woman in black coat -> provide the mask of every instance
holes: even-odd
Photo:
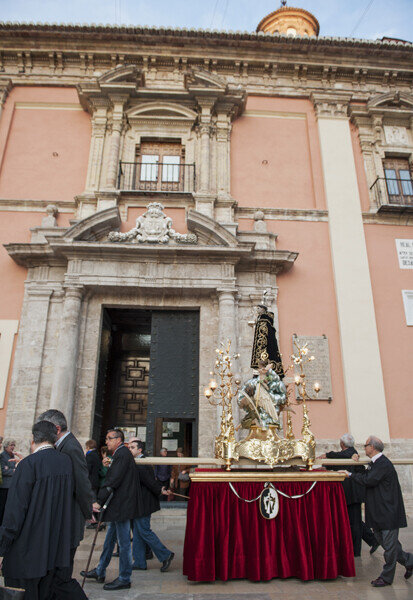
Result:
[[[142,465],[136,464],[136,468],[138,475],[140,489],[142,497],[142,503],[133,522],[133,545],[132,552],[134,561],[133,566],[133,570],[146,570],[146,545],[147,543],[162,565],[160,570],[164,572],[168,570],[172,560],[175,554],[169,550],[164,546],[155,533],[151,530],[150,523],[151,514],[160,509],[159,497],[161,494],[168,495],[167,491],[155,478],[153,468],[149,465]],[[129,449],[135,458],[143,457],[143,449],[139,446],[139,442],[134,441],[129,443]]]

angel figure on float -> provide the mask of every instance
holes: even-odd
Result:
[[[275,371],[273,367],[273,363],[269,363],[264,352],[262,357],[258,363],[258,368],[253,377],[245,382],[238,395],[238,404],[246,413],[241,422],[242,429],[251,429],[252,426],[257,426],[263,429],[267,429],[271,426],[281,430],[280,413],[287,404],[287,389],[280,377]]]

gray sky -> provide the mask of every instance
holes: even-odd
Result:
[[[0,20],[5,21],[64,23],[92,23],[161,26],[226,30],[254,31],[260,19],[280,6],[280,0],[0,0]],[[413,40],[413,0],[291,0],[287,4],[307,9],[316,16],[320,24],[320,35],[377,39],[385,36]]]

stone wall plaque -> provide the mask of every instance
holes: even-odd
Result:
[[[329,351],[328,340],[326,335],[318,336],[293,335],[293,353],[296,354],[295,341],[300,347],[306,344],[309,350],[308,356],[314,356],[315,360],[305,363],[304,368],[306,375],[306,384],[307,392],[310,397],[316,397],[316,399],[331,402],[332,400],[332,390]],[[315,381],[319,383],[321,387],[320,393],[316,396],[313,388]],[[296,389],[296,399],[298,396]]]
[[[396,239],[396,246],[399,263],[399,267],[402,269],[413,269],[413,239]]]

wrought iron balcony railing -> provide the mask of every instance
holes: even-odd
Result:
[[[390,178],[378,177],[370,188],[378,207],[378,210],[389,211],[396,211],[402,208],[404,209],[409,208],[413,210],[413,183],[412,179]]]
[[[184,163],[173,164],[162,162],[153,163],[141,162],[120,162],[118,177],[118,189],[124,191],[172,192],[194,192],[196,180],[195,177],[195,164],[182,164]]]

